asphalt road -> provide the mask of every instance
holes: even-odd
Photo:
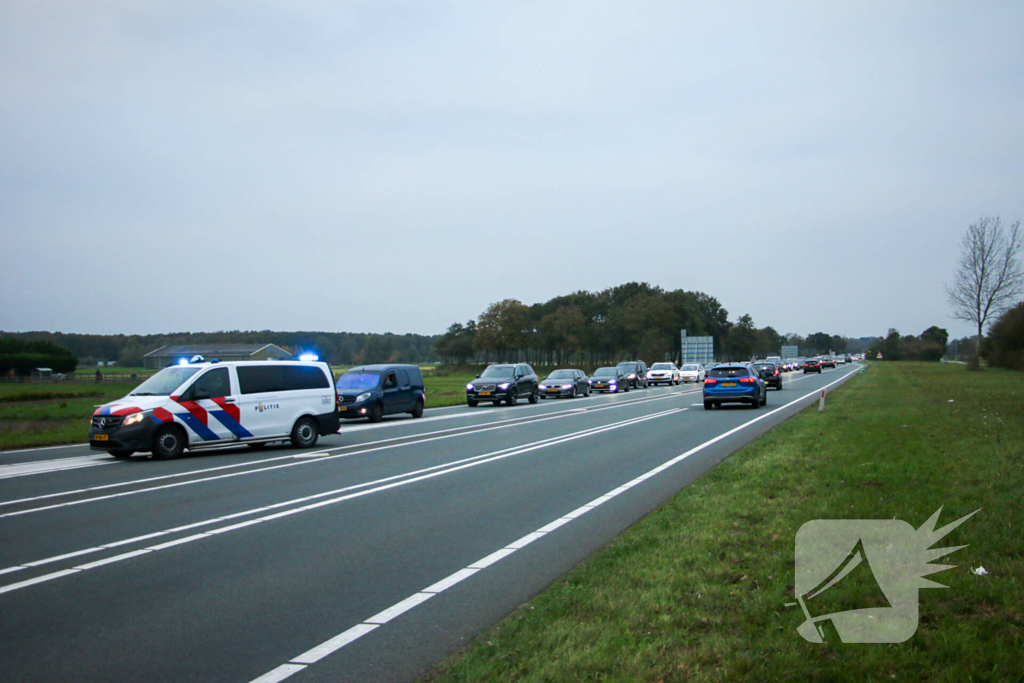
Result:
[[[4,681],[364,681],[410,681],[518,606],[735,450],[860,370],[855,364],[813,375],[787,374],[783,392],[769,390],[768,405],[757,410],[738,405],[705,412],[697,386],[664,387],[511,407],[429,409],[421,419],[388,419],[379,424],[348,423],[309,452],[285,446],[200,452],[168,463],[138,456],[122,462],[79,446],[0,453],[0,678]]]

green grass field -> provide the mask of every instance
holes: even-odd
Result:
[[[91,383],[63,382],[51,384],[0,384],[0,450],[86,442],[90,419],[96,405],[101,404],[123,397],[136,386],[131,383]]]
[[[726,681],[730,680],[829,681],[1024,681],[1024,505],[1024,374],[998,370],[969,372],[959,365],[879,363],[829,395],[825,414],[818,414],[816,404],[733,455],[427,676],[430,681]],[[901,519],[920,527],[942,505],[939,526],[982,507],[978,513],[935,546],[970,545],[935,563],[958,566],[927,577],[950,588],[920,590],[920,626],[908,641],[897,644],[808,643],[795,630],[805,617],[794,603],[794,538],[801,525],[812,519]],[[844,584],[838,598],[864,590],[858,581]],[[984,566],[990,574],[976,577],[970,568]]]

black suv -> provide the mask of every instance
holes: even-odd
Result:
[[[625,361],[619,363],[617,367],[623,370],[627,377],[631,388],[648,387],[647,372],[647,365],[642,361]]]
[[[781,365],[771,362],[762,361],[753,363],[753,366],[758,372],[768,387],[773,387],[778,390],[782,390],[782,374]]]
[[[491,365],[467,385],[467,405],[474,408],[482,401],[492,401],[494,405],[500,405],[503,401],[510,405],[515,405],[520,398],[527,397],[530,403],[537,403],[539,399],[539,378],[528,364],[499,364]]]

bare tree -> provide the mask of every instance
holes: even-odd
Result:
[[[953,317],[976,325],[979,351],[984,326],[990,318],[1000,315],[1014,305],[1024,289],[1024,275],[1019,258],[1021,247],[1020,220],[1005,227],[999,217],[982,216],[978,221],[970,225],[962,240],[959,264],[952,284],[946,286],[946,294],[954,310]],[[976,355],[972,362],[976,367],[978,359]]]

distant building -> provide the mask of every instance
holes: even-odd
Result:
[[[143,358],[145,368],[158,369],[177,364],[183,359],[189,360],[198,354],[206,360],[234,361],[245,360],[288,359],[293,355],[274,344],[208,344],[206,345],[170,345],[161,347],[146,354]]]

